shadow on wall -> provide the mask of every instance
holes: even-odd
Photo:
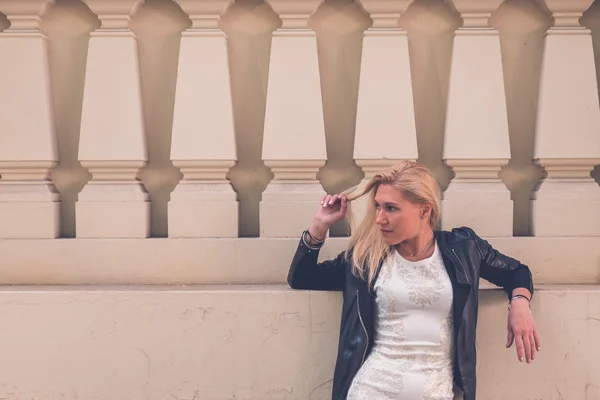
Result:
[[[48,56],[54,106],[55,123],[60,161],[57,167],[51,171],[51,177],[61,196],[61,210],[60,237],[76,237],[76,227],[75,205],[79,193],[92,176],[78,162],[78,153],[87,56],[90,32],[100,26],[100,22],[84,3],[74,0],[57,0],[42,19],[41,28],[48,36]]]
[[[4,14],[0,13],[0,32],[9,27],[10,25],[10,23]]]
[[[167,210],[170,194],[175,188],[182,176],[171,160],[171,145],[175,95],[181,34],[191,23],[186,14],[173,1],[155,0],[147,0],[132,17],[131,28],[137,37],[144,121],[148,152],[148,163],[140,172],[140,177],[151,199],[151,237],[168,237],[168,215]]]
[[[586,27],[591,30],[595,61],[599,97],[600,99],[600,0],[595,0],[591,7],[585,12],[581,22]],[[591,175],[600,186],[600,165],[597,165]]]
[[[362,8],[355,2],[343,0],[330,0],[323,3],[311,18],[310,25],[316,31],[318,50],[327,156],[326,164],[320,170],[317,176],[327,193],[339,193],[359,183],[364,176],[363,171],[354,163],[354,145],[358,98],[358,92],[363,36],[364,31],[370,23],[368,16]],[[346,221],[341,221],[330,229],[331,236],[346,236],[350,233]]]
[[[542,10],[533,2],[518,0],[506,0],[492,16],[491,23],[500,32],[500,37],[507,110],[511,155],[508,165],[501,170],[500,177],[509,190],[514,204],[513,225],[513,235],[518,236],[532,236],[532,213],[531,202],[532,194],[545,173],[533,163],[539,92],[542,66],[545,34],[551,23],[551,17]]]
[[[446,114],[454,33],[460,22],[456,12],[445,3],[434,0],[425,0],[412,3],[401,17],[400,24],[408,32],[411,69],[419,161],[432,171],[442,190],[446,189],[454,173],[443,163],[443,152]]]
[[[235,133],[238,161],[227,175],[238,194],[239,206],[239,237],[259,237],[259,205],[262,193],[273,177],[270,169],[266,167],[262,159],[263,136],[272,31],[280,24],[279,18],[269,6],[258,0],[250,0],[243,2],[235,2],[222,17],[221,27],[228,35],[229,64],[230,68]]]

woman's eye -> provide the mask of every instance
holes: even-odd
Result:
[[[388,212],[391,212],[396,211],[396,208],[392,206],[388,206],[387,209]]]

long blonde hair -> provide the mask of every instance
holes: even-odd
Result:
[[[376,174],[364,184],[358,185],[344,192],[349,202],[346,219],[352,231],[348,246],[347,254],[351,254],[354,274],[363,278],[371,285],[375,277],[379,264],[391,254],[393,247],[384,243],[382,236],[376,223],[375,195],[379,186],[383,184],[392,185],[399,189],[403,196],[409,201],[416,204],[429,204],[431,208],[429,224],[433,230],[437,229],[440,220],[441,196],[439,186],[430,171],[420,163],[409,161],[404,161],[386,170]],[[360,224],[356,227],[354,222],[355,218],[352,211],[351,202],[368,194],[369,198],[366,215]]]

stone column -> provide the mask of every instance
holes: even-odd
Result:
[[[272,169],[274,177],[263,194],[260,206],[260,235],[266,237],[277,237],[296,236],[309,225],[322,197],[325,193],[315,175],[325,162],[326,149],[317,46],[315,32],[308,27],[309,16],[318,4],[318,0],[295,2],[280,0],[272,0],[268,2],[282,20],[282,26],[274,32],[272,41],[264,134],[263,157],[266,166]]]
[[[0,85],[2,92],[0,99],[0,238],[56,238],[59,234],[59,218],[60,202],[59,195],[49,177],[50,169],[58,162],[48,68],[46,35],[40,30],[40,22],[47,0],[12,1],[2,0],[0,4],[0,12],[4,13],[12,25],[0,33]]]
[[[387,3],[375,0],[360,0],[372,20],[372,26],[364,33],[358,103],[354,157],[356,162],[363,170],[366,180],[375,173],[404,159],[416,160],[418,155],[409,53],[407,32],[398,26],[399,17],[405,11],[411,0],[404,0]]]
[[[553,16],[554,24],[547,32],[541,78],[535,153],[536,162],[545,169],[547,176],[534,194],[533,207],[533,231],[535,236],[600,236],[600,188],[590,176],[595,164],[600,164],[600,112],[597,81],[591,35],[589,30],[582,27],[579,20],[585,10],[592,4],[594,0],[545,0]]]
[[[227,178],[228,171],[234,165],[237,158],[234,127],[226,35],[219,27],[220,16],[229,0],[212,1],[192,0],[176,0],[192,21],[192,26],[182,33],[175,103],[171,157],[173,164],[181,170],[183,178],[171,195],[169,206],[169,237],[238,237],[238,207],[237,196]]]
[[[83,103],[79,157],[82,166],[89,169],[92,179],[81,192],[76,207],[77,229],[76,236],[84,238],[139,238],[149,236],[149,204],[148,195],[138,177],[139,171],[147,163],[147,151],[141,99],[139,69],[136,37],[129,28],[130,18],[138,0],[83,0],[101,21],[101,27],[92,32],[89,45]]]
[[[513,236],[513,204],[508,190],[499,178],[500,169],[507,164],[510,157],[510,148],[505,93],[499,36],[498,31],[487,23],[491,15],[501,4],[502,0],[452,0],[464,23],[455,33],[447,112],[444,154],[445,161],[453,169],[455,176],[444,194],[442,220],[444,230],[464,225],[472,227],[482,236]]]

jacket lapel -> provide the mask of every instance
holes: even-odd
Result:
[[[435,234],[437,242],[440,248],[445,267],[447,271],[451,281],[453,289],[453,316],[455,333],[457,333],[462,322],[465,305],[472,289],[471,278],[468,273],[464,264],[459,258],[457,252],[444,239],[442,232],[436,230]]]

